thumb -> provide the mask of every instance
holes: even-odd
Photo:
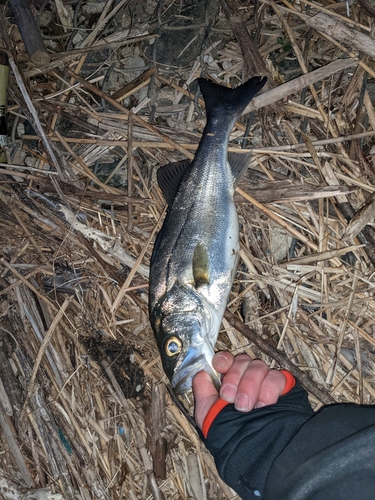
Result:
[[[202,429],[203,423],[206,416],[209,410],[214,403],[219,399],[219,395],[209,374],[204,371],[200,371],[194,376],[193,381],[193,390],[195,401],[195,420],[199,428]]]

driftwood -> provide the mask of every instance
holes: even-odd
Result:
[[[245,109],[244,114],[247,114],[251,112],[262,108],[284,98],[289,95],[302,90],[304,88],[332,75],[349,67],[358,65],[358,62],[350,58],[348,59],[339,59],[322,67],[287,82],[257,96],[253,100]]]
[[[293,185],[290,181],[277,181],[268,183],[265,187],[251,188],[246,185],[246,193],[259,202],[264,204],[277,203],[284,203],[300,201],[304,201],[329,197],[334,196],[338,196],[341,194],[347,194],[356,190],[356,187],[340,186],[320,186],[320,187],[311,185],[297,186]],[[235,199],[239,200],[240,198],[236,196]],[[251,182],[246,183],[251,185]]]
[[[375,58],[375,42],[372,38],[333,18],[324,13],[320,13],[305,20],[306,24],[320,32],[324,33],[345,44],[349,45],[352,49],[356,49],[369,55]]]
[[[22,36],[26,49],[32,63],[39,68],[46,66],[51,61],[39,29],[36,23],[30,7],[30,2],[27,0],[10,0],[10,5],[18,27]]]
[[[150,430],[147,436],[147,448],[151,451],[153,462],[153,469],[157,480],[166,480],[166,463],[167,441],[164,435],[167,420],[166,419],[166,389],[164,384],[157,384],[152,389],[151,408],[149,405],[145,405],[144,410],[148,429]]]

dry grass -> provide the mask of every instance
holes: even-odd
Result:
[[[174,3],[162,4],[149,20],[159,19],[157,36],[169,29],[170,36],[192,33],[184,53],[211,28],[210,34],[195,58],[181,66],[150,59],[147,47],[156,27],[134,17],[132,30],[123,28],[104,41],[109,44],[92,82],[80,75],[90,49],[69,51],[61,42],[48,68],[40,70],[24,63],[22,44],[2,37],[14,56],[9,97],[10,123],[32,117],[37,135],[28,133],[17,139],[15,123],[7,161],[0,170],[0,296],[0,477],[0,496],[18,499],[26,490],[47,487],[67,498],[154,499],[233,499],[238,497],[219,480],[212,458],[204,448],[187,417],[194,407],[191,393],[181,398],[183,409],[169,391],[148,319],[147,276],[151,249],[166,208],[154,178],[157,168],[167,162],[193,157],[204,122],[203,104],[197,92],[196,78],[203,74],[225,84],[237,85],[245,74],[271,74],[269,90],[255,99],[233,132],[229,150],[245,153],[253,149],[251,165],[236,194],[241,226],[241,260],[217,348],[249,353],[279,366],[291,363],[300,369],[314,405],[331,400],[369,404],[375,401],[374,371],[375,173],[372,144],[375,133],[373,20],[368,15],[373,7],[364,0],[351,6],[348,20],[346,3],[259,1],[254,18],[254,6],[242,6],[229,24],[223,12],[216,11],[213,23],[188,31],[176,15]],[[143,74],[110,91],[104,87],[111,63],[119,64],[118,49],[125,46],[148,62]],[[318,12],[343,25],[344,38],[339,38],[339,28],[317,31],[313,18]],[[240,17],[256,40],[259,60],[247,58],[246,35]],[[111,174],[97,175],[97,165],[116,159]],[[34,161],[31,167],[18,152],[21,146]],[[98,30],[87,47],[103,39]],[[71,125],[64,131],[57,125],[62,118]],[[142,89],[149,89],[144,101],[138,101]],[[233,316],[242,320],[237,330],[233,326]],[[27,85],[21,97],[21,74]],[[104,15],[103,27],[111,25]],[[209,42],[216,33],[221,39]]]

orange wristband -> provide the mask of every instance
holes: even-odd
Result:
[[[281,395],[282,396],[288,393],[289,392],[294,388],[296,384],[296,380],[294,377],[289,371],[285,370],[280,370],[281,373],[285,376],[286,380],[286,384],[283,391]]]
[[[207,438],[208,433],[211,426],[213,422],[217,416],[225,406],[229,404],[228,402],[220,398],[211,406],[204,420],[202,428],[202,432],[205,438]]]

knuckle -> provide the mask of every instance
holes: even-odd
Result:
[[[261,366],[267,367],[268,370],[268,367],[265,362],[260,359],[256,358],[258,359],[253,359],[251,362],[252,365]]]
[[[274,386],[270,386],[266,385],[262,387],[262,388],[260,396],[260,400],[267,404],[272,404],[276,402],[277,402],[279,396],[278,391],[276,391]]]
[[[226,380],[229,380],[238,382],[241,378],[243,374],[243,371],[238,368],[236,368],[232,367],[224,376],[225,376]]]
[[[280,371],[273,369],[272,371],[271,369],[268,375],[275,385],[276,383],[282,393],[286,382],[286,378]]]
[[[252,360],[252,358],[248,355],[244,353],[237,355],[235,359],[242,362],[251,362]]]

